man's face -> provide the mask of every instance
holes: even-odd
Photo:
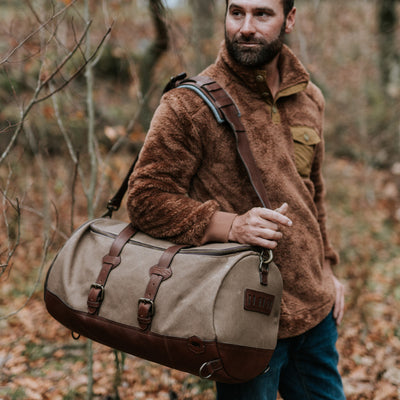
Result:
[[[251,67],[260,67],[269,63],[280,53],[283,43],[283,37],[285,33],[289,33],[293,29],[295,9],[291,11],[286,19],[284,14],[283,5],[281,0],[229,0],[225,23],[225,34],[226,46],[229,53],[239,64]]]

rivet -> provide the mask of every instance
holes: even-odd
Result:
[[[264,77],[261,75],[257,75],[256,77],[256,81],[259,82],[264,82]]]

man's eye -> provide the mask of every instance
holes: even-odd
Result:
[[[256,13],[256,17],[258,17],[265,18],[270,16],[270,14],[264,11],[261,11]]]
[[[242,15],[243,14],[241,10],[232,10],[231,13],[231,15],[237,17]]]

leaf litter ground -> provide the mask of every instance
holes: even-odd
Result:
[[[337,273],[346,286],[347,308],[345,318],[339,329],[338,347],[340,355],[340,367],[348,400],[391,400],[400,399],[400,250],[399,221],[393,217],[400,207],[398,189],[393,198],[393,190],[385,190],[397,179],[387,172],[367,171],[365,167],[343,160],[327,159],[328,203],[332,241],[341,251],[342,264],[337,268]],[[0,400],[27,399],[85,399],[88,381],[87,368],[87,342],[83,337],[78,341],[73,340],[68,330],[61,326],[47,314],[42,298],[43,275],[39,287],[27,305],[23,307],[37,274],[27,266],[40,264],[42,244],[34,235],[28,236],[13,259],[13,267],[0,278],[0,318],[22,307],[19,312],[9,318],[0,320]],[[118,392],[121,399],[129,400],[144,399],[148,400],[171,399],[211,400],[215,398],[213,383],[127,355],[118,384]],[[94,380],[94,399],[115,399],[115,373],[116,369],[114,351],[94,342],[93,376]]]

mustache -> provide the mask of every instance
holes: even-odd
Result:
[[[266,41],[262,39],[259,38],[243,36],[242,34],[238,34],[238,35],[234,37],[232,42],[235,44],[254,44],[265,45]]]

